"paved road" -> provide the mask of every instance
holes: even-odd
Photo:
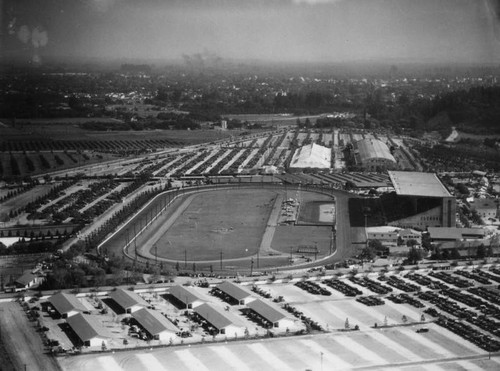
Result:
[[[40,334],[36,332],[35,323],[28,321],[25,313],[18,302],[0,303],[0,320],[1,336],[3,343],[16,370],[27,370],[32,371],[39,370],[43,371],[48,370],[61,370],[55,359],[45,354],[44,346],[42,342]],[[1,370],[4,365],[0,365]]]
[[[282,255],[282,253],[278,251],[271,248],[271,246],[276,228],[284,196],[280,192],[276,197],[274,202],[273,207],[268,219],[268,223],[263,234],[261,242],[259,249],[259,253],[263,256],[272,253]]]

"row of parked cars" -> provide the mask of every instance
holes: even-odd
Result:
[[[442,282],[437,280],[432,279],[427,276],[424,276],[420,274],[416,273],[409,273],[404,276],[404,277],[419,284],[419,285],[427,287],[431,289],[442,290],[447,289],[450,287],[449,286]]]
[[[294,285],[312,294],[317,295],[321,295],[330,296],[331,292],[328,290],[322,287],[316,283],[307,281],[300,281]]]
[[[368,306],[373,306],[384,305],[385,303],[385,301],[380,298],[376,296],[363,296],[356,298],[356,302],[357,301]]]
[[[403,294],[396,295],[392,294],[386,297],[389,301],[390,300],[395,303],[399,304],[406,303],[411,305],[417,308],[422,308],[426,306],[420,301],[409,295],[405,293],[401,293]]]
[[[350,277],[349,280],[354,283],[363,287],[365,287],[369,289],[369,290],[378,294],[387,294],[393,291],[393,289],[392,288],[382,284],[367,277],[360,278],[358,277]]]
[[[451,284],[459,288],[467,288],[473,286],[474,284],[468,280],[459,278],[460,277],[452,276],[452,275],[441,271],[437,272],[433,271],[429,273],[430,276],[441,280],[449,284]]]
[[[481,275],[474,272],[470,272],[466,270],[458,270],[454,272],[457,275],[463,276],[463,277],[474,280],[482,284],[491,284],[491,281],[486,277]]]
[[[342,281],[338,280],[331,279],[327,280],[323,280],[322,282],[332,288],[344,294],[345,296],[352,297],[359,295],[362,295],[362,291],[357,288],[351,286]]]
[[[392,275],[388,277],[384,276],[380,276],[378,280],[384,281],[389,285],[398,289],[405,292],[411,292],[420,291],[421,287],[404,281],[404,280],[396,276]]]
[[[462,322],[449,318],[445,316],[442,316],[435,322],[439,325],[449,330],[473,343],[479,347],[489,352],[495,352],[500,351],[500,342],[488,335],[486,335],[476,330],[472,327]]]
[[[286,303],[283,305],[283,309],[292,314],[297,318],[298,318],[302,321],[313,330],[319,331],[323,331],[323,329],[321,325],[315,321],[314,321],[309,317],[305,316],[302,312],[298,310],[294,307]]]

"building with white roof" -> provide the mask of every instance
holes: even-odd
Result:
[[[289,167],[297,169],[308,168],[316,168],[327,169],[331,167],[331,149],[314,143],[306,145],[297,149],[294,154],[290,163]]]

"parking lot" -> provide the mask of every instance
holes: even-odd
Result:
[[[101,322],[114,335],[107,348],[115,350],[141,348],[143,354],[126,353],[126,359],[148,367],[159,362],[164,369],[216,369],[215,365],[225,364],[229,369],[261,368],[266,369],[318,369],[314,353],[323,355],[324,367],[351,368],[365,367],[382,368],[394,364],[410,368],[423,369],[426,361],[443,369],[466,368],[494,369],[499,367],[497,360],[500,312],[497,287],[500,280],[500,271],[493,267],[440,272],[429,270],[338,277],[318,276],[303,281],[298,279],[284,283],[246,285],[257,299],[275,302],[306,325],[311,334],[296,336],[297,330],[272,329],[277,338],[270,338],[266,328],[243,312],[244,305],[231,305],[218,296],[211,294],[211,287],[204,281],[195,282],[191,288],[202,300],[237,316],[249,330],[245,338],[228,335],[211,336],[210,330],[197,318],[186,314],[186,309],[171,299],[168,291],[158,292],[145,288],[139,293],[154,310],[161,313],[179,327],[179,334],[168,341],[148,338],[140,327],[131,332],[135,323],[122,320],[130,316],[118,309],[107,296],[97,297],[93,295],[79,298],[90,313],[98,315]],[[61,359],[62,367],[83,370],[106,365],[111,369],[122,370],[134,369],[122,363],[123,353],[103,353],[91,359],[84,355]],[[39,333],[65,349],[72,349],[75,344],[62,319],[56,319],[44,310],[31,310],[27,313],[39,312],[41,316],[32,319],[47,330]],[[253,359],[245,354],[260,353],[262,341],[266,344],[264,349],[269,358]],[[40,301],[33,301],[26,306],[44,308]],[[83,353],[90,351],[102,351],[98,347],[82,349]],[[485,362],[489,351],[493,351],[493,361]],[[168,358],[168,368],[163,362]]]

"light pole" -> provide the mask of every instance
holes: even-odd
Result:
[[[253,256],[251,259],[250,276],[254,275],[253,274],[253,267],[254,263]]]
[[[222,269],[223,263],[223,253],[224,252],[220,251],[220,268],[222,271],[223,267]]]

